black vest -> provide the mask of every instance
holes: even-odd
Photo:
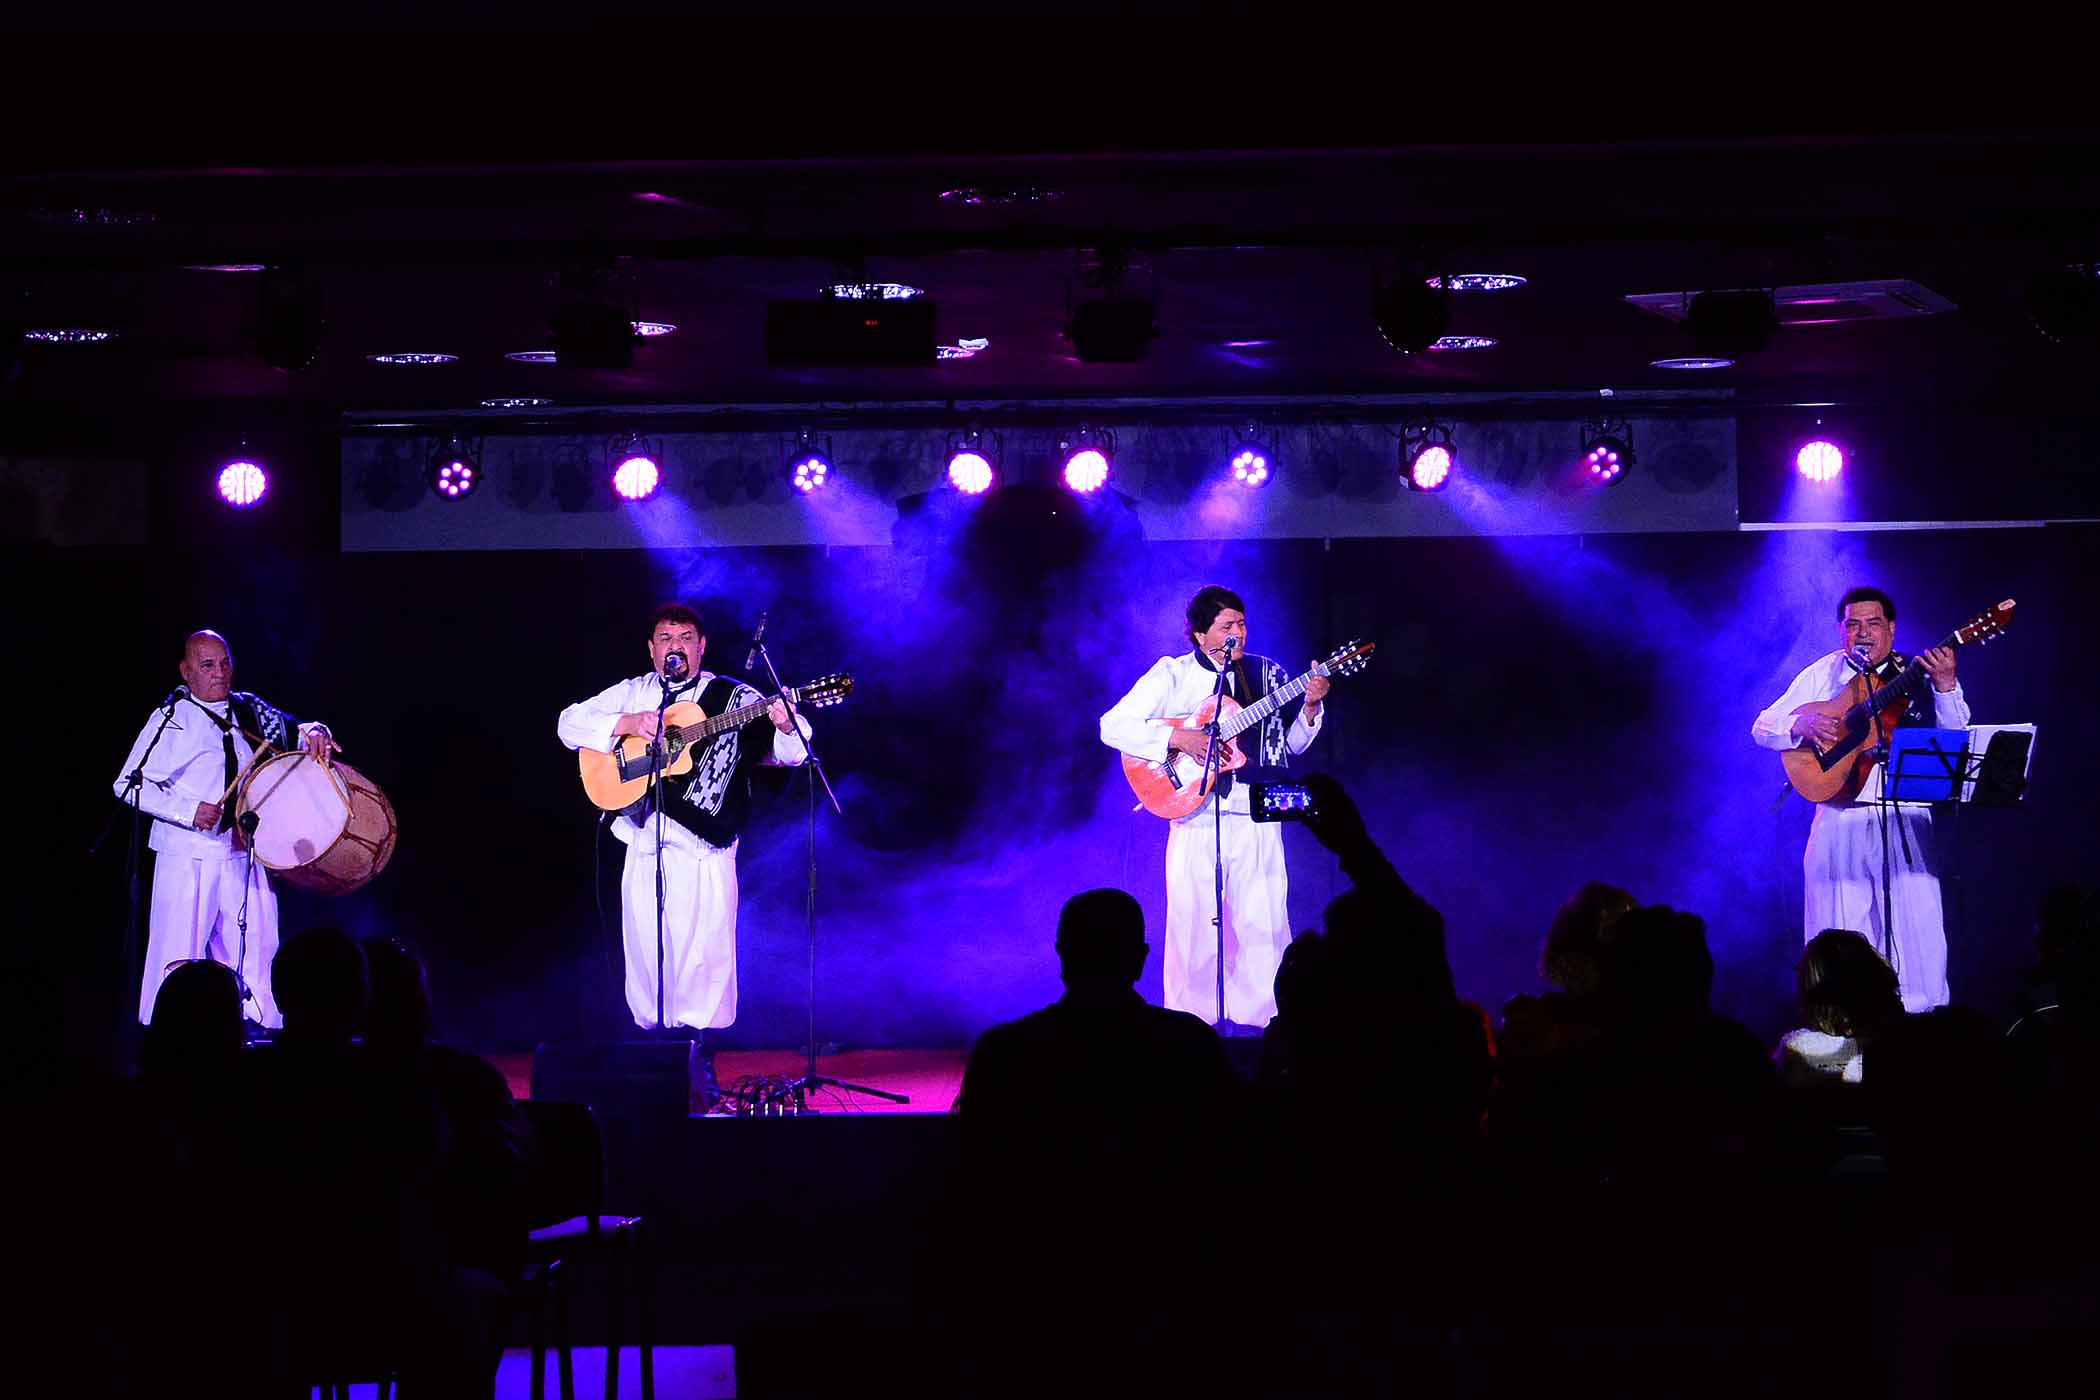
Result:
[[[1910,691],[1908,705],[1893,727],[1937,728],[1936,692],[1929,675],[1921,672],[1918,684]],[[1893,652],[1874,671],[1872,682],[1877,692],[1900,678],[1913,659]],[[1873,732],[1873,720],[1869,718],[1869,734]]]
[[[770,752],[771,719],[762,712],[748,724],[718,735],[691,750],[693,762],[689,771],[666,779],[662,784],[665,800],[664,815],[715,848],[725,848],[737,841],[748,817],[751,800],[750,770]],[[717,675],[693,699],[707,716],[719,715],[731,707],[740,683]],[[648,796],[626,809],[626,814],[639,825],[654,820]]]

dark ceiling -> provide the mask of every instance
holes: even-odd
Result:
[[[1106,141],[1099,123],[1050,154],[1040,139],[887,115],[861,144],[835,133],[820,156],[789,157],[777,135],[739,143],[711,126],[704,159],[566,159],[513,142],[466,161],[437,139],[411,150],[393,133],[271,144],[272,161],[212,161],[198,141],[136,139],[90,152],[25,145],[0,189],[0,281],[24,325],[109,328],[104,345],[28,345],[8,395],[18,407],[270,400],[324,408],[465,408],[496,396],[545,396],[566,404],[1346,395],[1663,388],[1732,392],[1752,400],[2084,401],[2096,363],[2092,352],[2049,344],[2031,328],[2023,291],[2035,271],[2100,260],[2100,140],[2088,131],[1839,135],[1635,132],[1605,140],[1488,139],[1276,146],[1312,122],[1233,148],[1169,149],[1185,126],[1135,123]],[[1921,284],[1959,308],[1941,316],[1782,328],[1769,349],[1717,374],[1653,369],[1651,360],[1691,352],[1682,328],[1624,303],[1629,294],[1898,278]],[[762,343],[767,298],[810,295],[845,272],[924,288],[938,303],[941,340],[985,337],[990,348],[971,359],[891,371],[772,369]],[[513,363],[504,354],[546,347],[549,280],[581,257],[617,259],[644,318],[677,324],[617,374]],[[1156,289],[1161,336],[1140,364],[1082,364],[1061,336],[1069,287],[1088,249],[1128,248],[1133,290]],[[1499,339],[1492,350],[1401,356],[1382,343],[1367,309],[1375,280],[1429,271],[1520,273],[1524,289],[1455,299],[1453,330]],[[228,262],[299,267],[320,287],[330,330],[318,363],[296,375],[268,369],[255,354],[257,275],[184,269]],[[969,205],[941,195],[959,187],[1054,191],[1039,200]],[[365,359],[389,351],[443,351],[458,363],[400,369]]]

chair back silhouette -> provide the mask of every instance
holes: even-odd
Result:
[[[521,1283],[529,1308],[533,1353],[531,1388],[532,1400],[543,1400],[549,1312],[553,1315],[560,1389],[564,1400],[574,1397],[566,1281],[570,1265],[587,1260],[601,1260],[606,1270],[608,1301],[605,1396],[612,1400],[617,1396],[619,1355],[630,1292],[636,1303],[636,1338],[643,1400],[654,1400],[652,1302],[638,1216],[609,1213],[606,1206],[607,1163],[604,1138],[596,1115],[589,1105],[527,1099],[518,1102],[532,1133],[527,1183],[530,1229],[527,1267]]]

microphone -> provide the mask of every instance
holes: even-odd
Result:
[[[183,698],[189,696],[190,692],[189,687],[185,684],[179,684],[168,695],[164,700],[161,708],[166,709],[171,708]]]
[[[674,650],[666,654],[663,663],[663,679],[668,682],[674,682],[683,678],[686,667],[685,657],[681,651]]]
[[[1225,657],[1229,660],[1239,645],[1239,638],[1229,636],[1224,639],[1223,646]]]
[[[1861,675],[1869,673],[1874,669],[1869,659],[1869,651],[1865,644],[1846,650],[1844,657],[1846,664]]]
[[[237,824],[245,836],[252,838],[259,824],[260,817],[257,811],[251,809],[240,813]]]
[[[760,647],[765,630],[768,616],[767,612],[762,612],[752,638],[751,649],[747,657],[746,672],[755,670],[759,657]]]

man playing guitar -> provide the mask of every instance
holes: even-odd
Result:
[[[1218,775],[1217,789],[1192,812],[1170,822],[1166,856],[1167,904],[1163,966],[1166,1006],[1216,1021],[1218,937],[1211,924],[1215,910],[1214,851],[1221,838],[1225,876],[1223,935],[1226,1021],[1259,1029],[1274,1016],[1274,977],[1290,937],[1285,859],[1279,826],[1250,820],[1247,781],[1305,751],[1320,731],[1329,679],[1317,674],[1305,683],[1303,705],[1288,727],[1279,712],[1235,741],[1246,749],[1250,766]],[[1237,594],[1214,584],[1201,589],[1186,606],[1186,631],[1192,651],[1159,659],[1099,721],[1103,743],[1130,756],[1159,762],[1175,749],[1203,758],[1209,744],[1203,729],[1174,727],[1168,718],[1193,714],[1212,696],[1222,666],[1228,695],[1245,705],[1285,685],[1285,671],[1274,660],[1242,651],[1247,634],[1245,605]]]

